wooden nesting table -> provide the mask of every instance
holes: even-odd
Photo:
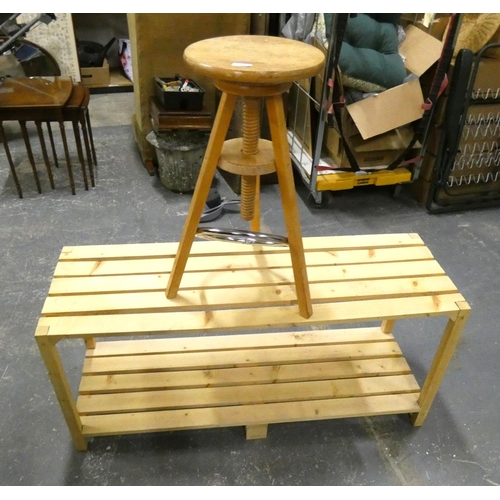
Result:
[[[63,247],[35,336],[76,448],[86,451],[88,437],[244,425],[247,439],[266,438],[268,425],[286,422],[407,413],[416,427],[424,422],[469,314],[470,307],[417,234],[376,235],[303,238],[314,314],[306,319],[299,314],[289,249],[210,241],[194,241],[180,289],[175,299],[166,299],[165,288],[179,243]],[[448,323],[421,389],[392,332],[396,320],[445,315]],[[83,340],[87,346],[77,400],[73,398],[57,346],[62,339]],[[378,324],[359,328],[360,323]],[[355,328],[333,328],[352,324]]]

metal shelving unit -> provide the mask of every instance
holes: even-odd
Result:
[[[335,75],[342,41],[349,14],[332,14],[325,68],[320,89],[314,78],[307,82],[295,82],[290,95],[296,98],[289,103],[289,125],[288,136],[293,164],[309,191],[309,200],[313,206],[325,206],[328,202],[328,197],[331,192],[369,185],[384,186],[393,185],[397,194],[402,184],[410,182],[418,175],[421,160],[408,167],[403,159],[394,165],[365,168],[340,169],[324,151],[323,142],[326,127],[334,125],[336,118],[332,112],[332,101],[335,105],[334,96]],[[425,140],[427,132],[420,129],[419,138],[421,143],[420,158],[425,150]],[[305,107],[307,116],[301,121],[296,119],[301,107]],[[424,128],[428,127],[433,109],[421,121]],[[452,48],[454,44],[454,35],[450,35],[452,43],[448,43]],[[442,58],[445,66],[446,58]]]

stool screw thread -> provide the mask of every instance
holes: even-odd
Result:
[[[258,143],[260,135],[260,110],[261,102],[260,98],[255,98],[245,97],[243,103],[243,124],[242,128],[243,142],[242,154],[254,155],[258,153]],[[241,191],[240,214],[243,220],[250,221],[253,219],[255,211],[256,177],[252,176],[242,175],[241,182]]]
[[[243,175],[241,181],[241,189],[240,210],[240,214],[242,219],[247,221],[251,221],[253,219],[255,211],[256,180],[256,176],[249,176]]]
[[[260,98],[253,98],[245,97],[243,104],[243,124],[242,128],[243,142],[243,153],[254,155],[258,153],[258,142],[260,135]]]

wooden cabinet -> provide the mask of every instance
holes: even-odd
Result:
[[[216,111],[216,89],[208,78],[194,75],[183,59],[184,49],[189,45],[200,40],[213,37],[250,33],[251,14],[127,14],[129,34],[131,42],[134,77],[134,85],[135,113],[133,119],[135,138],[144,164],[148,171],[153,175],[156,152],[153,146],[146,140],[146,136],[152,129],[149,107],[150,97],[154,95],[154,77],[179,74],[193,77],[205,89],[204,104],[211,113]]]

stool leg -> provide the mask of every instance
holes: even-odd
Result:
[[[54,142],[52,130],[50,122],[46,122],[47,127],[49,135],[49,138],[53,155],[54,159],[54,163],[57,169],[58,168],[59,168],[58,160]]]
[[[77,150],[78,155],[80,163],[81,163],[83,179],[84,180],[85,190],[89,189],[86,169],[85,162],[83,155],[82,145],[80,136],[79,125],[78,121],[74,120],[72,122]]]
[[[0,140],[2,141],[4,148],[9,164],[13,178],[15,183],[19,198],[23,198],[22,190],[17,175],[8,144],[5,134],[3,126],[3,122],[0,122]]]
[[[50,164],[48,157],[47,151],[43,134],[42,126],[40,121],[36,121],[35,123],[37,130],[40,144],[44,161],[46,166],[47,172],[52,189],[55,189],[54,181]]]
[[[225,139],[236,102],[237,96],[223,93],[203,160],[195,189],[190,206],[186,221],[173,265],[166,291],[166,296],[170,299],[176,297],[188,257],[205,204]]]
[[[89,170],[91,185],[93,187],[95,187],[95,181],[93,163],[91,156],[88,133],[85,120],[85,110],[80,117],[80,122],[82,129],[87,158],[87,161],[89,166]]]
[[[282,201],[285,221],[287,231],[300,315],[305,318],[312,316],[312,306],[308,281],[297,202],[290,155],[286,132],[287,131],[286,122],[281,95],[266,97],[266,101],[278,179]]]
[[[74,180],[72,168],[67,142],[64,124],[61,120],[59,123],[61,135],[63,143],[69,178],[71,190],[73,195],[77,194],[76,193]]]
[[[254,211],[254,215],[252,220],[250,224],[250,229],[255,232],[260,232],[260,177],[258,174],[255,178],[255,188]]]
[[[19,121],[20,125],[28,156],[33,172],[38,192],[38,193],[42,193],[40,181],[36,167],[31,147],[25,121]]]

